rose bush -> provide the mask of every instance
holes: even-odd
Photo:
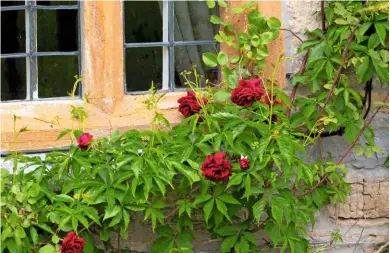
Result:
[[[78,238],[75,232],[71,230],[63,240],[60,250],[61,253],[82,253],[85,245],[85,240],[82,238]]]
[[[262,80],[261,78],[258,78],[254,79],[246,80],[242,79],[240,80],[237,87],[232,91],[231,97],[231,101],[236,104],[242,106],[249,107],[256,101],[260,100],[264,95],[264,90],[262,86]]]
[[[212,181],[217,182],[227,182],[232,173],[231,172],[232,165],[231,165],[230,161],[225,159],[226,155],[227,154],[223,152],[219,152],[213,155],[209,155],[206,157],[206,161],[202,164],[201,168],[202,172],[202,176],[203,176]]]

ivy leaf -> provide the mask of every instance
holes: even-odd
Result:
[[[254,204],[252,208],[253,210],[253,215],[257,223],[258,222],[259,224],[260,220],[260,219],[266,205],[266,199],[263,197]]]
[[[375,49],[381,42],[380,38],[379,38],[378,34],[375,33],[375,34],[370,35],[368,42],[368,49]]]
[[[224,202],[231,204],[238,204],[238,205],[242,204],[231,195],[226,193],[223,194],[219,196],[218,195],[218,199],[222,200]]]
[[[56,253],[58,252],[54,246],[50,244],[48,244],[39,249],[39,253]]]
[[[151,252],[154,253],[168,253],[173,248],[174,244],[174,239],[170,237],[160,237],[153,242]]]
[[[206,223],[207,223],[211,215],[212,209],[213,211],[214,202],[214,198],[211,199],[205,204],[203,208],[204,216]]]
[[[227,212],[227,208],[224,202],[223,203],[220,199],[216,199],[216,201],[217,209],[231,222],[232,222]]]
[[[216,67],[218,65],[217,56],[214,54],[207,52],[202,55],[202,59],[206,66],[211,67]],[[214,2],[213,0],[212,2]]]
[[[222,0],[218,0],[218,5],[221,7],[226,8],[227,7],[227,3],[226,2]]]
[[[265,32],[261,34],[260,37],[261,44],[267,44],[271,41],[272,41],[274,36],[272,32]]]
[[[382,45],[385,46],[386,32],[386,24],[381,22],[378,22],[374,23],[374,24],[376,32],[376,34],[377,34]]]
[[[329,61],[327,61],[326,64],[326,71],[328,79],[331,80],[333,78],[333,74],[334,68],[331,62]]]
[[[240,239],[239,244],[241,253],[242,252],[249,252],[249,244],[247,240],[246,241],[245,237],[241,236]]]
[[[359,82],[362,83],[367,81],[372,78],[372,77],[374,73],[373,65],[369,63],[372,63],[369,57],[367,56],[363,56],[362,58],[362,62],[359,61],[356,65],[356,72],[358,79]]]
[[[255,47],[257,47],[260,43],[260,39],[258,35],[253,35],[251,39],[251,44]]]
[[[244,174],[245,173],[235,173],[237,174],[233,174],[233,175],[229,180],[227,187],[226,187],[227,189],[234,185],[237,185],[241,183],[242,182],[242,178]]]
[[[213,15],[211,15],[210,18],[210,22],[213,24],[221,24],[222,20],[221,21],[220,17]]]
[[[235,236],[231,236],[224,239],[221,245],[221,249],[220,247],[221,253],[225,253],[230,252],[232,248],[233,248],[237,241],[238,237],[238,235],[233,235]]]
[[[112,217],[116,216],[121,210],[120,206],[116,205],[112,206],[111,208],[107,207],[105,211],[105,214],[103,220],[105,220]]]
[[[283,217],[284,211],[285,213],[284,209],[286,206],[286,199],[280,196],[274,196],[271,201],[271,212],[272,216],[276,222],[280,225],[282,224]]]

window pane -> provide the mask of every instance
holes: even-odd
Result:
[[[25,29],[25,11],[5,11],[1,13],[1,54],[26,52],[26,47],[25,42],[26,38]]]
[[[175,27],[174,32],[176,41],[183,41],[206,40],[214,40],[214,35],[218,30],[218,26],[214,25],[210,22],[210,15],[217,15],[217,10],[208,8],[205,1],[174,1],[175,15]]]
[[[214,51],[216,50],[210,50],[204,51],[208,48],[213,48],[213,45],[208,45],[204,46],[181,46],[175,47],[175,88],[188,88],[185,84],[185,80],[180,74],[185,70],[194,72],[191,69],[193,65],[197,65],[197,74],[204,76],[202,84],[201,82],[202,87],[205,84],[204,79],[208,79],[212,83],[216,83],[218,79],[218,71],[217,67],[213,68],[206,67],[203,63],[202,58],[202,52]],[[193,75],[190,75],[190,80],[194,81],[195,80]]]
[[[152,80],[157,90],[162,88],[162,47],[153,47],[151,48],[132,48],[126,49],[126,89],[128,92],[139,91],[147,91],[151,86]]]
[[[0,5],[1,7],[12,6],[16,6],[25,5],[25,1],[20,1],[20,0],[18,1],[0,1]],[[2,14],[3,16],[3,13]]]
[[[37,1],[37,5],[43,5],[47,6],[58,5],[77,5],[77,1]]]
[[[78,56],[46,56],[44,57],[38,57],[38,95],[40,98],[57,97],[68,96],[68,93],[72,90],[75,80],[74,76],[79,74],[78,69]]]
[[[1,59],[1,101],[12,100],[21,100],[26,99],[26,58],[9,58],[7,59]]]
[[[146,42],[161,42],[163,37],[162,27],[163,28],[161,15],[162,11],[162,2],[156,1],[124,1],[125,30],[125,40],[127,43]]]
[[[78,51],[78,37],[77,20],[78,10],[37,10],[37,36],[38,50],[39,52],[56,51]]]

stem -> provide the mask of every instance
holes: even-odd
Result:
[[[326,2],[323,0],[321,0],[321,11],[322,25],[322,29],[323,35],[326,31],[325,18],[324,4]]]
[[[280,28],[279,30],[291,32],[290,33],[295,37],[302,43],[304,42],[296,33],[289,29],[285,28]]]
[[[310,50],[311,49],[308,49],[303,59],[302,64],[297,74],[298,75],[302,75],[305,70],[306,70],[307,62]],[[291,105],[292,105],[295,99],[296,94],[299,84],[297,83],[293,88],[293,89],[290,95],[290,101]],[[289,106],[286,111],[286,115],[287,117],[289,116],[291,112],[291,108]]]
[[[356,136],[354,140],[348,147],[337,161],[336,164],[337,165],[338,165],[342,162],[352,149],[363,133],[372,122],[374,118],[379,111],[383,106],[383,105],[379,107],[378,107],[374,113],[371,117],[360,130],[357,136]],[[302,197],[312,192],[323,183],[326,181],[330,174],[328,173],[324,175],[324,177],[319,181],[318,181],[316,185],[315,185],[310,189],[303,193],[299,195],[298,196],[298,197]],[[384,100],[384,102],[386,102],[388,98],[389,94],[389,92],[387,92],[387,94]]]

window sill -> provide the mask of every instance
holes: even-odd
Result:
[[[1,142],[1,151],[20,150],[38,150],[53,148],[58,148],[69,146],[69,138],[65,137],[57,142],[56,140],[58,135],[66,128],[72,128],[72,122],[70,118],[70,110],[71,100],[53,100],[51,101],[17,102],[13,103],[4,103],[1,107],[1,131],[2,135]],[[96,137],[107,136],[116,129],[122,132],[132,129],[145,130],[149,128],[153,113],[147,110],[143,102],[150,95],[125,95],[116,101],[112,113],[108,113],[102,110],[103,104],[86,104],[85,108],[88,116],[85,126],[85,131],[89,132]],[[172,92],[165,95],[158,105],[158,110],[168,119],[171,124],[176,124],[182,120],[182,116],[177,110],[177,99],[185,94],[184,92]],[[21,133],[18,138],[15,146],[13,142],[14,131],[13,126],[14,115],[22,117],[16,121],[16,129],[17,131],[26,126],[28,131]],[[83,101],[79,99],[74,101],[75,105],[81,106]],[[76,123],[73,128],[81,128],[80,124]]]

